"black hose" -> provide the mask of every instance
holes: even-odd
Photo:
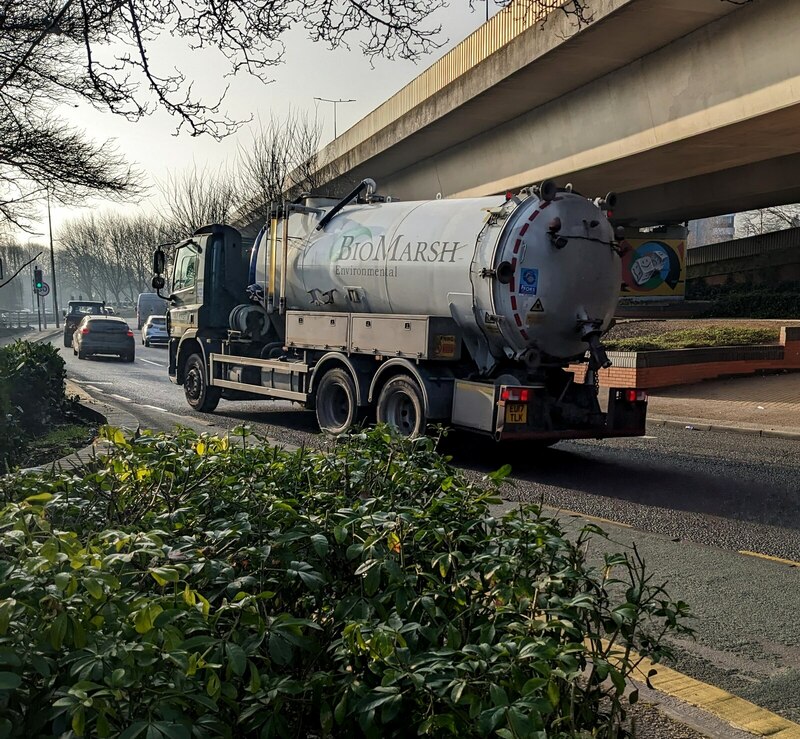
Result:
[[[369,186],[374,186],[374,180],[365,179],[346,196],[335,205],[331,209],[320,221],[315,229],[318,231],[322,230],[343,207],[356,198]]]

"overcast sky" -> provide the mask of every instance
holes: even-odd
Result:
[[[317,115],[322,125],[323,144],[333,138],[333,105],[315,102],[313,97],[352,98],[357,102],[338,105],[338,133],[342,133],[401,88],[485,21],[485,5],[481,3],[471,12],[468,0],[453,0],[451,7],[439,12],[433,19],[443,27],[441,41],[448,41],[442,48],[415,64],[409,61],[376,59],[372,67],[354,42],[351,49],[328,50],[323,44],[314,44],[297,31],[286,36],[285,63],[272,69],[273,83],[266,84],[245,75],[228,80],[222,78],[222,68],[216,71],[217,58],[211,53],[191,52],[171,39],[161,39],[156,63],[177,66],[194,82],[196,91],[210,101],[218,97],[225,84],[231,84],[223,107],[232,118],[243,119],[253,115],[255,122],[220,142],[207,137],[174,136],[176,121],[161,111],[136,123],[129,123],[120,117],[97,111],[85,104],[59,111],[97,140],[113,139],[122,153],[143,171],[150,185],[192,164],[218,166],[235,158],[238,144],[249,142],[260,118],[267,122],[272,115],[282,118],[291,109]],[[53,211],[54,233],[62,222],[85,211],[55,207]],[[94,209],[121,208],[129,210],[134,206],[120,206],[98,200],[86,205]],[[154,186],[149,196],[136,207],[152,208],[158,194]],[[47,225],[44,219],[37,230],[46,234]],[[495,4],[490,2],[490,13],[496,12]]]

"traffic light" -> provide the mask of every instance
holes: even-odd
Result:
[[[36,267],[34,270],[34,285],[35,289],[40,290],[43,286],[44,282],[43,281],[43,274],[40,268]]]

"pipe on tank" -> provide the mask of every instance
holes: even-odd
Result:
[[[286,308],[286,280],[288,260],[288,245],[289,241],[288,234],[288,208],[284,203],[283,220],[281,273],[280,278],[279,315],[284,315]]]
[[[320,221],[316,228],[317,231],[323,230],[325,227],[340,210],[365,190],[368,190],[368,194],[374,192],[377,186],[374,180],[370,178],[366,178],[346,196],[335,205],[331,209]]]

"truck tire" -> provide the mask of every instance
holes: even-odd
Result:
[[[205,364],[200,354],[195,353],[189,356],[186,362],[184,376],[184,389],[186,400],[191,407],[200,412],[212,412],[217,406],[221,397],[221,388],[209,386]]]
[[[392,378],[384,385],[379,395],[376,408],[376,414],[378,423],[386,424],[394,428],[404,436],[415,437],[425,434],[426,422],[425,407],[423,393],[417,382],[407,375],[400,375]]]
[[[321,379],[316,391],[316,416],[321,430],[327,434],[336,435],[346,432],[358,419],[358,410],[355,384],[349,372],[340,368],[334,368],[325,373]]]

